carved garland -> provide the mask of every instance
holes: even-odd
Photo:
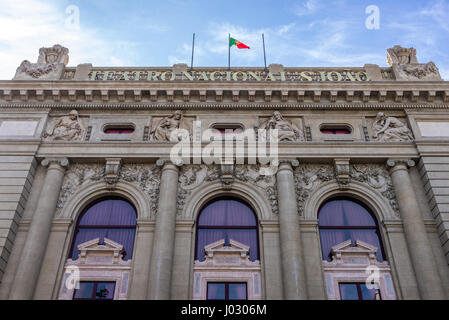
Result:
[[[57,205],[56,214],[60,215],[63,208],[69,197],[73,195],[81,187],[97,181],[103,181],[108,183],[104,164],[75,164],[70,166],[65,175],[64,181],[60,193]],[[151,210],[156,213],[158,200],[160,179],[160,168],[155,165],[125,164],[120,168],[120,172],[118,174],[118,181],[122,180],[133,184],[150,198]]]
[[[380,192],[388,201],[396,216],[399,217],[399,210],[393,185],[392,184],[390,176],[385,166],[376,164],[358,164],[356,165],[350,165],[349,176],[350,180],[358,181]],[[335,171],[332,165],[314,165],[302,164],[295,169],[295,174],[294,174],[299,214],[303,216],[305,202],[311,193],[320,185],[330,181],[337,180]]]

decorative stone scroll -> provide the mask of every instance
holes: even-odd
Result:
[[[76,110],[72,110],[68,116],[63,116],[57,119],[54,124],[49,126],[43,136],[46,140],[63,141],[79,141],[84,139],[86,131],[84,126],[82,122],[79,118],[78,112]]]
[[[379,192],[383,197],[387,199],[396,216],[399,217],[399,210],[393,185],[388,171],[384,165],[378,164],[353,164],[349,166],[349,173],[344,170],[345,186],[349,187],[352,181],[357,181],[364,184],[370,188]],[[299,214],[303,216],[305,202],[313,191],[323,184],[332,181],[337,181],[338,175],[336,170],[332,165],[322,164],[301,164],[295,169],[294,174]]]
[[[383,112],[379,112],[373,124],[373,130],[374,132],[373,137],[376,141],[387,142],[392,142],[413,141],[413,135],[407,125],[402,122],[395,117],[387,117]]]
[[[13,80],[59,80],[61,77],[65,67],[67,65],[69,58],[68,54],[70,50],[60,45],[54,45],[53,47],[45,48],[41,48],[39,51],[39,57],[37,63],[31,63],[25,59],[17,69],[15,76]]]
[[[426,64],[419,64],[416,54],[416,49],[412,48],[404,48],[401,46],[397,45],[387,50],[387,62],[393,69],[396,79],[396,80],[415,81],[420,80],[433,81],[442,81],[439,71],[434,62],[430,62]]]
[[[157,205],[159,192],[160,178],[160,168],[152,164],[148,165],[140,164],[125,164],[120,167],[119,171],[115,173],[117,178],[114,177],[114,182],[125,181],[134,185],[150,198],[151,209],[155,214],[157,211]],[[66,173],[57,205],[56,214],[60,215],[62,209],[70,196],[72,196],[77,190],[90,184],[97,181],[103,181],[107,184],[109,176],[106,172],[105,165],[99,164],[75,164],[70,166]]]

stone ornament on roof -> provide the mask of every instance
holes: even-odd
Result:
[[[47,48],[44,47],[39,50],[39,57],[37,63],[32,63],[25,59],[17,69],[15,76],[13,80],[58,80],[60,79],[66,65],[68,64],[69,58],[68,54],[70,50],[58,44]]]
[[[416,49],[412,48],[407,48],[397,45],[387,50],[387,62],[393,69],[396,79],[396,80],[413,81],[425,80],[429,81],[442,81],[439,71],[434,62],[429,62],[425,64],[419,63],[417,58]]]

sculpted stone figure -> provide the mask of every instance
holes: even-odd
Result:
[[[303,133],[297,126],[283,118],[279,111],[275,111],[270,119],[261,125],[259,129],[263,129],[267,130],[267,141],[271,140],[270,139],[270,130],[277,129],[278,131],[278,141],[293,141],[291,142],[300,141],[304,141],[304,137]]]
[[[44,133],[44,138],[49,138],[49,140],[57,140],[70,141],[81,140],[84,136],[85,129],[78,116],[78,112],[76,110],[72,110],[68,116],[64,116],[59,118],[54,125],[51,130]]]
[[[60,79],[69,58],[68,55],[69,50],[61,45],[54,45],[53,47],[47,48],[41,48],[39,51],[39,57],[37,63],[31,63],[27,60],[23,61],[17,69],[14,80],[56,80]]]
[[[188,137],[185,136],[186,132],[188,132],[190,136],[191,131],[187,122],[184,119],[182,110],[177,110],[173,115],[166,117],[162,119],[151,128],[150,135],[150,141],[160,141],[177,142]],[[180,129],[183,129],[187,131],[176,131]]]
[[[397,80],[407,80],[411,81],[416,80],[442,80],[437,67],[434,62],[430,62],[426,64],[419,64],[416,53],[416,49],[412,48],[404,48],[398,45],[394,46],[394,47],[387,50],[387,61],[389,65],[393,68],[394,73]]]
[[[403,122],[394,117],[389,117],[385,116],[383,112],[379,112],[373,125],[374,134],[373,137],[378,141],[388,142],[407,141],[413,141],[413,136],[411,132]]]

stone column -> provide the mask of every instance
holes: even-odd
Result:
[[[170,294],[172,270],[174,251],[177,202],[177,193],[179,172],[177,166],[170,162],[165,162],[162,170],[156,223],[152,254],[150,264],[150,270],[148,298],[152,300],[166,300],[170,299]],[[158,159],[158,165],[162,165],[162,161]]]
[[[390,173],[394,187],[400,211],[408,247],[416,277],[420,294],[422,299],[445,299],[445,296],[429,240],[427,235],[426,230],[409,174],[408,168],[415,165],[414,161],[410,160],[388,160],[387,164],[390,168]]]
[[[281,258],[283,281],[284,299],[292,300],[307,299],[307,291],[305,277],[305,269],[302,250],[300,229],[297,206],[294,179],[292,165],[288,162],[281,162],[276,176],[277,180],[278,203],[279,209],[280,237]]]
[[[64,158],[45,158],[41,164],[48,167],[43,186],[40,195],[40,199],[34,213],[16,272],[9,296],[11,300],[15,299],[24,300],[32,299],[34,294],[43,259],[46,251],[52,222],[64,177],[65,168],[68,164],[68,159]]]

